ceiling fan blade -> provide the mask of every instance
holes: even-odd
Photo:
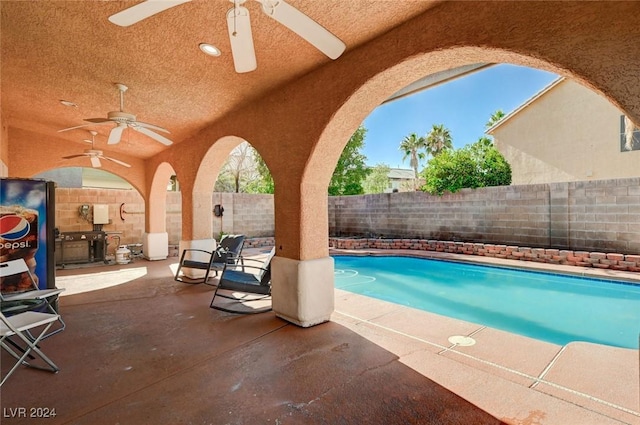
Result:
[[[137,122],[136,120],[135,125],[142,127],[148,128],[153,130],[160,131],[168,133],[170,133],[170,131],[164,128],[151,124],[138,121]]]
[[[71,159],[85,156],[87,155],[81,154],[75,154],[77,155],[73,155],[61,157],[64,159]]]
[[[228,29],[235,71],[241,73],[251,72],[257,68],[257,64],[250,22],[249,11],[244,7],[240,6],[236,6],[227,12],[227,19]]]
[[[165,10],[190,1],[191,0],[147,0],[119,12],[109,17],[109,21],[119,26],[126,27],[150,17]]]
[[[99,168],[101,167],[101,163],[98,157],[96,156],[90,156],[91,163],[94,168]]]
[[[84,125],[80,125],[72,127],[59,130],[57,131],[59,132],[63,132],[79,128],[95,125],[96,124],[82,124]]]
[[[263,11],[269,16],[294,32],[311,44],[331,59],[337,59],[345,50],[346,46],[342,41],[329,31],[301,11],[290,5],[283,0],[256,0],[262,4]]]
[[[112,122],[113,121],[108,118],[87,118],[89,119],[84,119],[84,121],[91,122],[91,123],[100,124]]]
[[[108,138],[107,144],[115,144],[119,143],[121,139],[122,133],[126,127],[126,124],[122,125],[118,124],[120,125],[115,126],[111,131]]]
[[[134,125],[130,126],[135,130],[148,136],[163,144],[167,145],[171,145],[173,142],[165,137],[154,132],[145,127]]]
[[[125,167],[131,168],[131,165],[122,161],[112,158],[104,156],[102,156],[102,159],[108,160]]]

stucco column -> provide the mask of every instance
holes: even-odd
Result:
[[[272,262],[272,289],[273,309],[278,317],[303,327],[307,327],[328,321],[334,309],[334,271],[333,260],[328,254],[328,206],[326,184],[307,184],[303,186],[292,184],[290,187],[279,188],[276,184],[275,203],[275,224],[276,256]]]
[[[179,257],[184,249],[199,249],[211,252],[216,249],[216,242],[212,234],[212,191],[193,191],[191,194],[187,191],[183,191],[182,199],[183,217],[183,226],[182,235],[183,239],[179,243]],[[190,278],[199,278],[204,276],[204,271],[193,269],[183,269],[186,276]],[[193,253],[184,258],[199,261],[208,261],[208,258],[205,259],[202,254]]]
[[[145,232],[143,235],[143,247],[142,252],[145,259],[150,260],[165,260],[168,256],[168,234],[166,231],[166,179],[163,185],[154,180],[148,195],[145,198]]]

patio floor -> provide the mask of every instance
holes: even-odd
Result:
[[[276,318],[273,313],[239,316],[208,308],[214,288],[207,285],[190,285],[172,281],[177,257],[161,261],[138,260],[127,265],[58,270],[58,286],[68,288],[59,305],[68,329],[40,344],[61,369],[57,375],[21,367],[1,389],[2,423],[91,424],[366,424],[563,424],[640,424],[638,352],[580,343],[558,346],[336,290],[336,310],[330,322],[306,330]],[[446,339],[452,335],[471,335],[478,342],[472,347],[451,346]],[[28,418],[32,408],[55,408],[56,418],[41,419]],[[11,359],[2,352],[2,369],[5,373]]]

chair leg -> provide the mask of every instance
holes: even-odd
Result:
[[[210,308],[215,308],[214,305],[214,301],[216,297],[218,290],[218,288],[220,287],[216,286],[213,297],[210,304]]]
[[[21,339],[27,346],[21,356],[8,346],[4,341],[8,337],[5,337],[0,340],[0,344],[10,355],[14,357],[17,361],[0,383],[1,387],[19,366],[23,365],[29,367],[50,371],[55,373],[59,371],[59,369],[56,364],[43,353],[37,346],[37,345],[52,325],[54,323],[50,322],[45,327],[37,338],[33,341],[26,337],[21,333],[14,334]],[[48,368],[32,364],[26,361],[32,351],[39,355],[42,360],[50,366]]]

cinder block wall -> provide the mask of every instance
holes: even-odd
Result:
[[[502,187],[472,190],[466,189],[454,194],[436,196],[421,192],[409,192],[355,196],[333,197],[329,199],[330,217],[334,220],[330,224],[330,234],[335,236],[358,235],[365,237],[402,237],[454,241],[477,241],[513,244],[526,240],[528,245],[547,246],[549,242],[549,185],[530,185]]]
[[[426,239],[432,240],[489,243],[533,247],[635,254],[640,252],[640,178],[529,185],[464,190],[439,197],[420,192],[408,192],[372,195],[330,197],[328,201],[329,228],[331,236],[347,236]],[[84,189],[56,189],[56,222],[61,231],[91,230],[93,226],[78,215],[78,207],[82,204],[108,204],[112,223],[103,227],[104,231],[122,231],[122,243],[140,243],[144,229],[144,201],[136,191]],[[225,209],[223,218],[212,217],[213,237],[217,237],[221,230],[227,233],[241,233],[251,237],[269,237],[275,235],[273,195],[225,194],[213,193],[213,205],[220,203]],[[167,229],[170,245],[177,245],[181,237],[181,196],[179,192],[167,192]],[[123,222],[119,216],[119,207],[124,202],[126,211]]]
[[[56,188],[56,209],[55,214],[56,226],[61,232],[84,231],[89,231],[93,230],[92,214],[88,215],[88,221],[79,214],[79,207],[84,204],[92,205],[97,204],[108,204],[110,224],[103,225],[102,230],[109,232],[120,232],[121,244],[128,244],[141,243],[145,228],[144,201],[138,192],[133,190],[88,189],[66,188]],[[127,212],[122,214],[123,220],[120,215],[120,207],[124,203],[123,210]]]
[[[440,197],[419,192],[337,197],[329,198],[330,235],[335,236],[355,235],[365,237],[402,237],[453,241],[474,242],[593,251],[640,253],[640,178],[530,185],[487,188],[473,190],[467,189]]]
[[[233,194],[233,233],[241,233],[251,237],[266,237],[275,235],[274,204],[274,200],[273,195],[265,194],[248,194],[241,193],[237,194]]]
[[[64,188],[56,188],[56,226],[62,232],[93,230],[92,215],[87,221],[80,215],[78,210],[81,205],[108,204],[110,224],[103,225],[102,230],[109,232],[120,232],[120,244],[133,244],[142,242],[142,236],[145,230],[145,207],[143,198],[137,191],[131,190]],[[218,237],[220,232],[245,234],[249,237],[264,237],[273,236],[275,232],[273,195],[258,195],[221,193],[213,193],[213,204],[221,204],[224,208],[224,215],[220,217],[213,217],[213,237]],[[167,192],[166,205],[166,228],[170,245],[178,245],[181,238],[182,227],[181,192]],[[122,217],[123,221],[120,215],[120,204],[124,204]]]

